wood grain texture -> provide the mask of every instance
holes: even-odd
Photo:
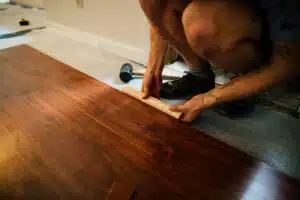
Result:
[[[126,200],[133,200],[135,197],[136,192],[134,186],[133,186],[130,184],[123,182],[114,182],[110,190],[106,199],[107,200],[121,200],[119,199]]]
[[[0,199],[20,199],[24,200],[47,199],[107,199],[114,182],[126,182],[136,186],[136,200],[169,199],[235,200],[276,200],[283,199],[292,200],[300,199],[299,180],[291,178],[252,158],[234,149],[147,105],[53,59],[25,45],[0,51],[0,195]]]

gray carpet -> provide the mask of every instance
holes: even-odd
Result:
[[[194,126],[195,127],[210,134],[210,135],[259,159],[266,162],[277,169],[295,177],[300,178],[300,120],[279,112],[272,110],[268,110],[262,107],[258,106],[253,113],[249,117],[232,120],[222,116],[211,110],[205,112],[195,121]]]

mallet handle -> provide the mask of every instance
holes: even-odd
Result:
[[[170,79],[171,80],[181,78],[179,76],[167,75],[162,75],[162,78],[165,79]],[[145,74],[141,72],[134,72],[131,74],[139,76],[144,76]]]

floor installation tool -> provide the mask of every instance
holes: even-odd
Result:
[[[174,112],[169,110],[169,106],[167,103],[160,101],[160,100],[153,97],[148,97],[150,98],[144,99],[142,97],[142,93],[141,93],[135,89],[131,87],[126,87],[122,89],[121,90],[121,91],[151,106],[173,117],[177,119],[181,119],[179,118],[183,115],[182,114],[181,112]]]
[[[127,83],[131,80],[135,78],[142,78],[144,75],[144,73],[140,72],[133,72],[133,66],[131,64],[127,63],[125,63],[121,68],[119,76],[122,81],[126,83]],[[171,80],[180,78],[181,77],[169,75],[162,75],[162,78],[165,79]]]
[[[46,27],[44,26],[42,27],[40,27],[28,29],[19,31],[13,33],[9,33],[0,35],[0,39],[6,39],[10,38],[19,37],[27,34],[35,30],[39,30],[46,29]]]

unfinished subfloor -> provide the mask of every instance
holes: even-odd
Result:
[[[254,112],[249,117],[232,120],[222,116],[211,110],[204,112],[196,121],[193,126],[233,146],[266,162],[274,167],[287,173],[295,177],[300,177],[300,123],[297,119],[265,107],[257,106]],[[23,29],[18,25],[18,21],[22,18],[28,18],[32,23],[31,27],[47,26],[47,29],[34,31],[26,35],[19,37],[7,39],[0,39],[0,49],[3,49],[25,43],[49,55],[54,58],[75,68],[91,76],[116,88],[120,88],[127,85],[121,82],[118,76],[120,68],[122,64],[129,61],[106,51],[91,43],[86,43],[75,39],[70,36],[63,27],[58,26],[46,20],[43,10],[25,9],[18,6],[0,5],[0,34],[11,33]],[[141,88],[141,80],[133,80],[129,84],[137,88]],[[167,73],[172,73],[180,75],[183,72],[173,71],[169,69]],[[142,70],[144,69],[134,64],[137,70]],[[184,102],[179,100],[170,103]]]

